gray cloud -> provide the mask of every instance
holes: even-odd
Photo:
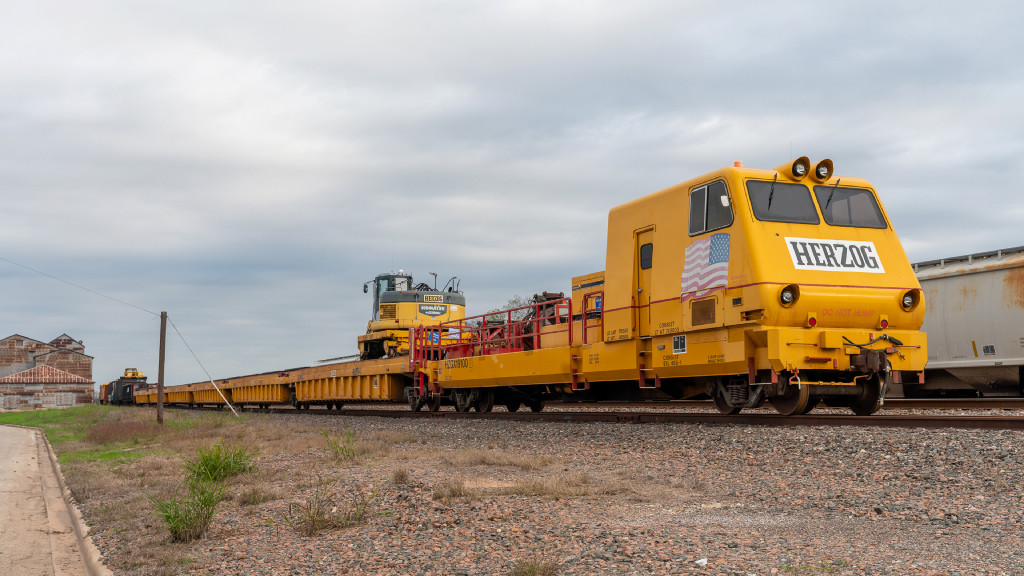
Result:
[[[0,255],[151,310],[167,310],[215,377],[288,367],[355,351],[355,335],[364,330],[370,304],[360,285],[382,270],[405,268],[421,280],[460,274],[472,314],[499,306],[512,295],[568,289],[571,276],[603,269],[607,212],[611,207],[735,161],[768,169],[800,155],[834,158],[838,172],[873,181],[912,261],[1024,244],[1016,230],[1024,205],[1013,191],[1022,156],[1022,74],[1019,6],[1006,2],[829,3],[598,2],[188,3],[76,3],[56,1],[10,5],[0,27],[0,177]],[[155,377],[157,323],[150,315],[0,262],[0,314],[7,331],[46,340],[64,332],[85,340],[101,382],[136,364]],[[185,347],[172,339],[169,382],[203,378]]]

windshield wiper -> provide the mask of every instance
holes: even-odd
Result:
[[[830,203],[837,188],[841,181],[841,179],[838,179],[836,184],[833,187],[831,191],[824,207],[823,210],[827,209]]]
[[[778,174],[779,173],[776,173],[771,186],[770,191],[768,202],[767,211],[770,211],[772,201],[774,192],[774,186],[777,180]]]

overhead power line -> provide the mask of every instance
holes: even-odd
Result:
[[[0,260],[49,278],[66,284],[79,289],[124,305],[150,314],[154,316],[159,316],[159,313],[152,311],[97,291],[53,275],[0,256]]]
[[[152,315],[159,318],[161,314],[130,303],[64,279],[3,257],[0,257],[1,260],[43,276],[66,284],[73,287]],[[234,408],[214,381],[207,370],[175,324],[168,319],[171,325],[183,343],[207,377],[210,382],[225,401],[229,407],[237,417],[238,415]],[[162,377],[162,366],[161,368],[161,379]]]

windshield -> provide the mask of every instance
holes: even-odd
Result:
[[[756,218],[763,221],[816,224],[820,224],[820,220],[809,191],[807,187],[801,184],[754,180],[748,180],[746,184],[748,192],[748,196]]]
[[[818,185],[814,190],[822,215],[829,225],[870,228],[886,228],[886,223],[873,194],[868,189]]]

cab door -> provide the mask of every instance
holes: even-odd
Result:
[[[635,299],[636,323],[639,337],[651,337],[651,313],[650,306],[651,298],[650,294],[654,252],[653,236],[654,228],[638,231],[635,236],[635,257],[637,294]]]

